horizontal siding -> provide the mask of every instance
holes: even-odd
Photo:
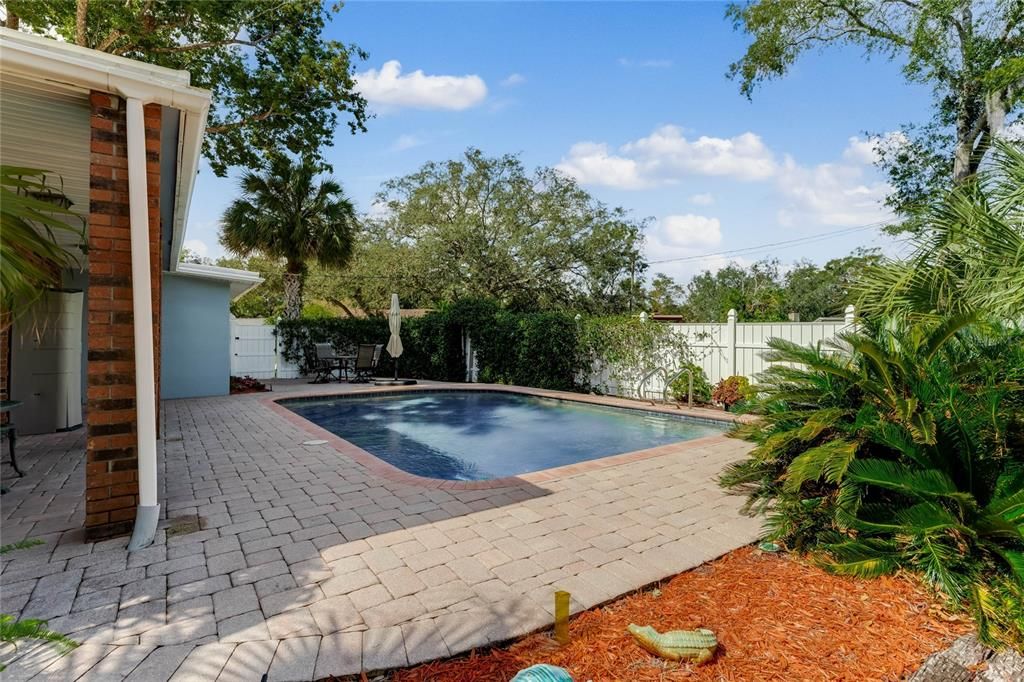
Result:
[[[3,73],[0,81],[0,163],[46,170],[54,175],[48,179],[53,186],[60,187],[72,202],[71,210],[87,218],[89,211],[90,113],[88,91],[37,83]],[[63,244],[73,243],[77,240],[61,234]]]

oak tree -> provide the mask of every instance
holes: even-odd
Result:
[[[223,177],[231,166],[258,168],[265,153],[287,150],[298,156],[321,160],[320,150],[331,142],[340,117],[344,116],[351,132],[365,131],[366,103],[355,87],[354,64],[367,56],[360,48],[325,38],[324,31],[330,16],[339,10],[340,3],[328,8],[316,0],[10,0],[6,0],[6,26],[62,38],[77,45],[165,67],[190,71],[192,85],[211,90],[213,97],[203,150],[214,172]]]
[[[744,55],[729,67],[729,76],[739,81],[741,90],[748,98],[762,81],[783,76],[804,53],[835,45],[857,45],[868,54],[901,61],[907,81],[929,85],[933,91],[933,114],[928,122],[904,126],[901,134],[880,141],[881,162],[895,189],[887,202],[896,210],[906,214],[942,189],[974,175],[998,132],[1020,113],[1024,100],[1024,2],[1020,0],[760,0],[728,6],[727,17],[753,38]]]

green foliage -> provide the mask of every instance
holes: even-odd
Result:
[[[0,555],[6,554],[12,551],[31,548],[32,547],[46,544],[42,540],[35,538],[25,538],[14,543],[6,544],[0,546]]]
[[[692,361],[689,347],[683,335],[675,334],[670,326],[630,316],[587,317],[581,320],[579,342],[580,374],[585,377],[591,374],[592,370],[603,370],[605,379],[590,388],[603,393],[613,392],[620,395],[628,387],[636,387],[645,373],[657,367],[679,367]]]
[[[988,169],[932,202],[920,215],[920,222],[925,228],[910,241],[913,251],[909,259],[898,261],[891,260],[869,267],[858,287],[859,307],[868,315],[907,315],[917,318],[932,318],[972,311],[998,319],[1019,319],[1024,307],[1024,147],[999,142]]]
[[[581,318],[560,311],[524,312],[510,310],[489,299],[465,299],[427,313],[422,317],[402,320],[403,353],[400,360],[401,374],[418,378],[451,381],[464,381],[467,364],[462,340],[468,336],[476,354],[479,381],[562,390],[609,390],[609,384],[634,385],[645,367],[689,362],[689,350],[684,339],[665,325],[629,317]],[[277,328],[285,357],[308,374],[315,365],[315,342],[330,342],[340,350],[352,350],[358,343],[386,343],[389,333],[385,317],[362,318],[313,318],[280,321]],[[696,367],[695,398],[707,400],[711,391],[700,368]],[[606,367],[608,380],[597,387],[587,385],[594,367]],[[388,374],[394,368],[386,353],[382,354],[380,374]]]
[[[385,182],[378,196],[379,216],[366,222],[349,276],[338,282],[340,295],[365,309],[385,308],[391,292],[398,290],[407,306],[430,307],[469,298],[490,298],[513,310],[545,310],[575,307],[595,312],[625,310],[632,294],[640,305],[639,293],[628,290],[631,274],[639,282],[646,266],[641,253],[644,221],[633,220],[622,208],[610,208],[593,198],[573,180],[548,167],[529,172],[515,155],[491,157],[471,147],[458,159],[424,164],[417,172]]]
[[[683,303],[687,291],[671,277],[663,273],[657,273],[654,277],[647,295],[648,302],[647,306],[653,313],[670,314],[679,314],[683,312]]]
[[[277,329],[284,357],[289,361],[297,363],[304,374],[312,374],[316,366],[315,343],[329,342],[341,353],[354,353],[358,344],[386,344],[390,334],[386,319],[382,317],[363,318],[303,318],[295,320],[282,319],[278,322]],[[415,325],[414,320],[403,320],[403,344],[405,348],[403,359],[417,354],[418,349],[404,338]],[[392,367],[386,353],[382,353],[380,362],[382,367]]]
[[[749,458],[724,471],[722,484],[748,494],[747,510],[766,514],[767,536],[796,548],[818,550],[832,570],[865,577],[904,568],[918,572],[957,605],[968,602],[981,616],[979,626],[987,642],[1023,636],[993,604],[1003,604],[1006,586],[1024,586],[1024,331],[975,323],[971,315],[924,322],[889,321],[846,334],[830,347],[804,347],[775,339],[765,359],[775,363],[761,376],[753,410],[761,419],[738,427],[735,434],[756,444]]]
[[[283,150],[320,161],[322,149],[331,145],[340,116],[345,114],[351,132],[365,131],[366,103],[355,86],[355,61],[367,57],[359,48],[324,37],[328,17],[340,8],[340,2],[331,8],[317,0],[289,0],[269,2],[262,0],[142,0],[77,2],[73,0],[7,0],[6,11],[21,18],[21,27],[46,35],[55,34],[72,43],[140,61],[190,72],[192,85],[211,90],[213,96],[203,149],[215,174],[224,176],[229,166],[260,167],[264,153]],[[81,32],[78,28],[76,8],[82,12]]]
[[[693,399],[695,403],[711,403],[712,388],[703,368],[692,362],[685,362],[680,364],[679,369],[690,369],[693,374]],[[689,376],[684,373],[674,380],[669,388],[670,394],[676,401],[683,402],[687,401],[689,397]]]
[[[823,267],[806,261],[798,263],[784,275],[780,271],[778,260],[762,260],[747,267],[731,264],[715,272],[705,271],[692,278],[685,288],[685,295],[677,292],[666,300],[682,302],[673,310],[682,314],[686,320],[696,322],[724,321],[729,310],[736,309],[740,321],[785,321],[791,313],[796,313],[800,320],[809,321],[822,317],[842,315],[843,311],[853,300],[852,290],[856,277],[863,269],[881,261],[880,255],[875,250],[859,249],[848,256],[830,260]],[[651,289],[651,301],[664,300],[665,295]],[[659,291],[669,291],[666,282],[659,282]],[[657,309],[671,310],[669,304]]]
[[[84,242],[84,219],[61,204],[64,196],[60,186],[55,186],[47,171],[0,165],[0,263],[0,308],[17,314],[27,308],[45,289],[61,285],[61,270],[76,263],[75,257],[61,246],[59,242]]]
[[[479,379],[484,382],[520,385],[559,390],[572,390],[577,387],[577,325],[569,315],[559,312],[517,313],[509,311],[499,311],[487,329],[477,328],[475,334],[472,326],[467,329],[475,345],[480,372]]]
[[[23,640],[31,640],[47,642],[54,644],[61,650],[62,654],[66,653],[79,646],[79,643],[59,633],[47,629],[45,620],[32,619],[16,620],[10,614],[0,614],[0,642],[16,645]],[[4,666],[0,666],[0,671],[4,670]]]
[[[320,167],[308,158],[295,162],[283,155],[274,155],[263,173],[246,172],[241,181],[242,195],[227,207],[222,220],[221,244],[242,257],[258,254],[268,258],[284,261],[283,286],[285,303],[283,313],[286,318],[295,319],[301,314],[304,284],[309,263],[315,262],[326,268],[341,268],[347,264],[352,255],[356,221],[355,208],[345,196],[340,184],[330,178],[316,180]]]

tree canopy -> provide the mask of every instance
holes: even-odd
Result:
[[[999,129],[1021,112],[1024,101],[1024,3],[1019,0],[760,0],[756,2],[730,5],[726,16],[754,38],[743,56],[730,66],[729,75],[739,80],[741,91],[749,97],[762,81],[783,76],[803,53],[833,45],[858,45],[869,55],[903,60],[903,72],[908,81],[930,85],[933,90],[933,115],[928,122],[904,125],[901,133],[880,141],[881,163],[895,189],[887,201],[896,210],[906,214],[944,189],[976,172]]]
[[[534,309],[574,307],[596,311],[627,309],[632,285],[635,302],[639,304],[638,285],[647,266],[641,253],[643,221],[633,219],[622,208],[610,208],[592,197],[571,179],[547,167],[529,173],[515,155],[491,157],[472,147],[461,158],[424,164],[417,172],[385,182],[377,198],[377,215],[368,219],[350,272],[339,278],[351,299],[365,309],[384,307],[390,291],[398,291],[409,305],[429,306],[465,298],[489,298],[511,307]]]
[[[203,150],[214,172],[222,177],[230,166],[259,167],[263,154],[283,150],[317,160],[333,138],[340,115],[345,115],[351,132],[365,131],[366,102],[355,88],[354,64],[367,56],[360,48],[324,38],[323,32],[330,13],[339,11],[340,3],[328,10],[319,0],[217,0],[7,0],[7,25],[47,35],[54,33],[75,44],[161,66],[190,71],[192,85],[211,90],[213,97]]]
[[[822,267],[808,261],[798,262],[784,273],[778,260],[763,260],[746,267],[734,262],[714,272],[706,271],[695,275],[684,287],[662,273],[656,275],[648,292],[648,305],[653,312],[681,314],[687,322],[724,321],[729,310],[736,309],[740,321],[783,321],[795,313],[798,319],[806,321],[822,317],[841,315],[846,306],[855,302],[854,288],[859,274],[882,261],[877,251],[861,249],[847,256],[830,260]]]

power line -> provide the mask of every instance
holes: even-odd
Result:
[[[698,261],[716,257],[740,255],[772,248],[786,248],[805,243],[809,243],[839,236],[843,236],[879,227],[885,225],[888,221],[881,221],[871,224],[853,227],[797,238],[736,249],[696,255],[648,261],[651,265],[676,262]]]

